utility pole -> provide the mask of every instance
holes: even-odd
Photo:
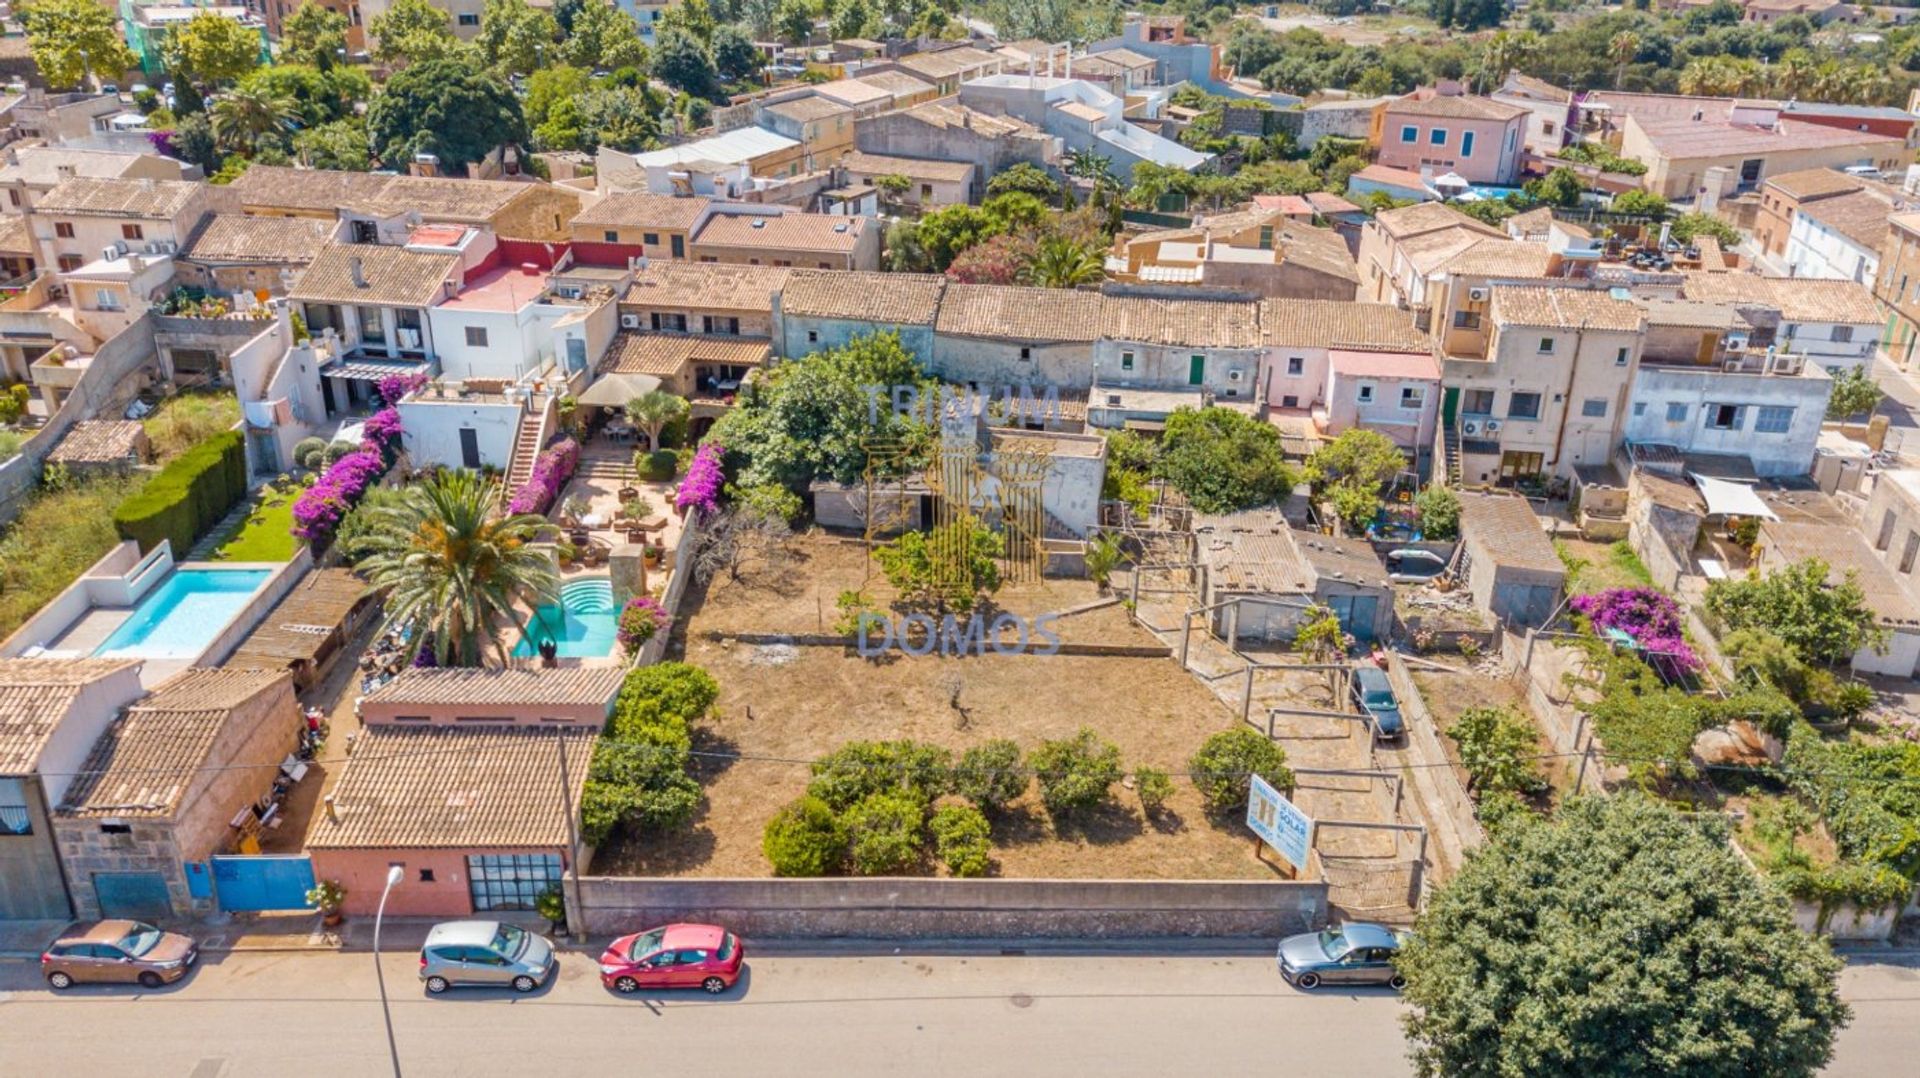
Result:
[[[584,921],[585,912],[580,887],[578,862],[581,854],[574,806],[571,792],[570,771],[567,756],[566,725],[557,725],[556,729],[564,815],[568,834],[568,860],[567,869],[573,892],[573,908],[579,912],[578,920]],[[585,941],[584,924],[574,924],[576,918],[569,916],[569,934],[577,944]]]

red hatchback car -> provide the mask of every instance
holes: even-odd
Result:
[[[598,965],[604,986],[622,994],[632,994],[643,989],[698,987],[711,994],[720,994],[736,982],[743,966],[744,948],[739,938],[717,926],[696,924],[673,924],[616,939],[601,957]]]

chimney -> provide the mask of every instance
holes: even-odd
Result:
[[[143,177],[139,179],[139,184],[142,191],[151,193],[157,189],[155,179],[148,177]]]
[[[333,793],[328,793],[322,798],[327,818],[330,823],[339,824],[340,818]]]
[[[362,259],[357,255],[350,258],[349,265],[349,270],[353,285],[357,288],[367,288],[368,284],[364,271]]]
[[[61,180],[66,180],[75,178],[76,174],[76,169],[74,165],[67,163],[60,163],[55,166],[56,176]]]

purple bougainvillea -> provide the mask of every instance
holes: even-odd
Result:
[[[296,498],[292,513],[294,521],[293,535],[319,544],[330,538],[344,516],[386,469],[387,464],[378,449],[367,447],[341,457]]]
[[[710,441],[697,450],[685,476],[678,488],[674,504],[680,509],[693,508],[704,514],[716,510],[719,493],[724,480],[721,462],[723,447]]]
[[[396,405],[406,396],[426,384],[429,379],[425,372],[401,375],[391,375],[378,380],[376,387],[381,399],[388,405]]]
[[[389,406],[371,415],[363,424],[363,448],[374,450],[389,458],[397,449],[402,433],[402,423],[397,409]]]
[[[628,600],[616,622],[616,638],[628,655],[636,653],[651,639],[671,625],[671,617],[658,601],[649,596],[637,596]]]
[[[1571,601],[1572,609],[1587,618],[1597,634],[1614,628],[1630,637],[1646,652],[1649,660],[1661,674],[1671,680],[1700,669],[1701,661],[1684,638],[1682,613],[1673,598],[1651,587],[1609,589],[1600,593],[1576,596]]]
[[[537,457],[528,480],[513,494],[507,509],[511,514],[542,513],[550,507],[577,468],[580,456],[580,445],[571,437],[555,443]]]

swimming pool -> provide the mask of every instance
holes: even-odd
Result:
[[[271,569],[177,569],[139,601],[129,617],[94,651],[95,656],[116,657],[198,659],[270,577]]]
[[[514,652],[515,657],[527,658],[538,655],[539,644],[548,640],[555,641],[557,657],[576,658],[602,657],[612,653],[616,645],[617,612],[614,607],[610,578],[596,577],[569,581],[561,586],[561,604],[538,607]]]

